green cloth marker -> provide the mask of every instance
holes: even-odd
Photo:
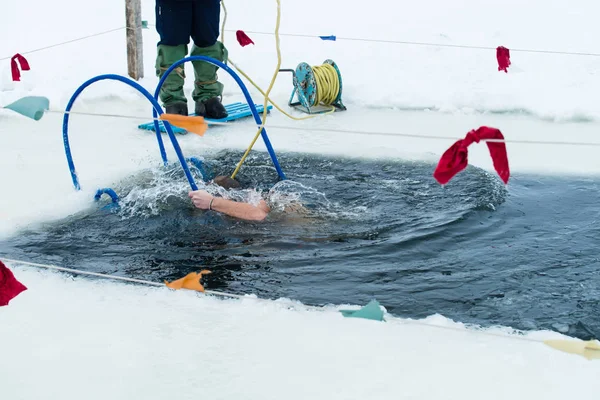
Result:
[[[379,321],[384,321],[384,314],[377,300],[372,300],[365,306],[358,310],[340,310],[340,311],[344,317],[355,318],[361,318],[374,320]]]
[[[3,107],[3,108],[11,110],[29,118],[33,119],[37,121],[41,119],[46,111],[49,110],[49,99],[45,97],[35,96],[27,96],[29,97],[24,97],[8,105]]]

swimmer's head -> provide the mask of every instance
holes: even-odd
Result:
[[[226,176],[220,175],[222,176],[217,176],[214,180],[215,183],[222,187],[226,189],[237,188],[241,187],[240,186],[239,182],[232,178],[228,176]]]

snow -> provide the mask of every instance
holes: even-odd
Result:
[[[390,317],[386,323],[343,318],[332,305],[318,312],[289,301],[223,300],[181,292],[78,278],[12,265],[17,278],[30,288],[0,311],[0,395],[2,399],[77,398],[185,398],[406,398],[417,399],[450,398],[477,399],[593,397],[590,384],[600,373],[599,364],[509,336],[504,326],[486,330],[507,337],[487,336],[431,312],[432,317],[418,324]],[[343,72],[346,113],[296,123],[274,111],[267,124],[312,128],[304,132],[268,127],[274,150],[429,160],[434,163],[444,150],[469,130],[485,124],[502,129],[507,139],[597,142],[600,57],[512,52],[509,73],[498,72],[494,47],[595,53],[599,27],[594,19],[600,5],[591,1],[480,1],[381,1],[365,9],[364,1],[308,1],[282,3],[281,33],[484,46],[491,50],[453,48],[282,36],[283,67],[293,68],[302,60],[316,66],[331,57]],[[91,206],[94,192],[146,167],[160,168],[161,162],[154,135],[135,128],[151,116],[149,104],[137,93],[118,82],[103,81],[88,88],[75,103],[74,111],[141,116],[139,120],[72,115],[70,127],[71,148],[82,186],[80,193],[73,189],[63,147],[61,114],[49,114],[37,123],[0,109],[0,188],[0,240],[32,224],[55,220]],[[9,60],[0,61],[0,104],[4,105],[25,95],[47,95],[54,110],[62,110],[78,85],[97,74],[112,73],[126,75],[125,30],[30,53],[26,51],[124,26],[124,1],[80,2],[69,0],[2,3],[0,34],[0,58],[22,52],[32,66],[19,83],[11,82]],[[598,174],[597,147],[518,144],[507,145],[512,171],[564,174]],[[232,59],[266,89],[276,63],[274,36],[249,34],[257,45],[240,48],[230,30],[224,36]],[[227,128],[215,127],[203,138],[193,135],[177,137],[186,156],[203,155],[224,148],[245,149],[256,131],[249,120]],[[228,29],[267,32],[274,31],[276,1],[227,1]],[[152,28],[144,31],[145,77],[140,83],[152,93],[155,87],[154,60],[157,35]],[[316,130],[329,128],[446,136],[448,141],[401,137],[371,136]],[[285,108],[291,90],[291,77],[281,74],[271,96]],[[492,169],[485,145],[473,145],[469,155],[471,164]],[[227,103],[243,99],[231,78],[221,72]],[[143,0],[143,18],[154,24],[154,2]],[[529,332],[528,337],[543,339],[559,335],[547,332]],[[166,140],[169,158],[175,162],[175,154]],[[187,79],[186,90],[192,91],[192,78]],[[252,87],[255,102],[263,101]],[[259,139],[255,151],[265,150]],[[188,63],[187,77],[194,76]],[[456,329],[437,329],[438,324]]]
[[[583,358],[558,352],[542,344],[469,333],[456,324],[438,316],[430,317],[428,328],[392,318],[385,322],[345,318],[332,306],[320,311],[308,310],[293,301],[263,302],[256,299],[228,300],[200,297],[189,291],[172,292],[162,289],[62,277],[52,273],[15,268],[18,277],[29,284],[29,290],[14,300],[0,315],[3,361],[0,365],[0,380],[4,398],[19,399],[59,398],[114,399],[214,398],[218,399],[395,398],[429,399],[434,398],[498,399],[515,398],[592,398],[591,383],[598,377],[599,367]],[[440,329],[433,326],[453,327],[459,330]]]

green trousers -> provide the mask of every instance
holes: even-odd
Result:
[[[213,97],[221,96],[223,91],[223,84],[218,81],[217,73],[218,67],[204,61],[192,61],[195,76],[194,89],[192,95],[193,101],[203,101]],[[165,80],[160,92],[159,96],[164,106],[179,102],[188,103],[184,94],[183,87],[186,76],[183,63],[171,72]],[[158,45],[157,49],[156,68],[156,75],[161,78],[169,67],[178,61],[186,57],[188,50],[186,45],[172,46],[162,45]],[[227,58],[227,51],[224,45],[218,40],[214,45],[202,48],[192,44],[191,56],[204,56],[213,58],[222,62],[226,62]]]

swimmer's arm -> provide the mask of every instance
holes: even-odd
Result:
[[[257,206],[247,203],[237,202],[213,196],[203,190],[189,192],[189,196],[196,207],[205,210],[210,209],[238,218],[248,220],[260,221],[265,219],[270,210],[270,209],[264,200],[261,200]]]
[[[261,199],[257,207],[248,203],[238,202],[218,197],[213,197],[211,209],[228,215],[233,217],[247,220],[260,221],[264,220],[270,210],[265,201]]]

